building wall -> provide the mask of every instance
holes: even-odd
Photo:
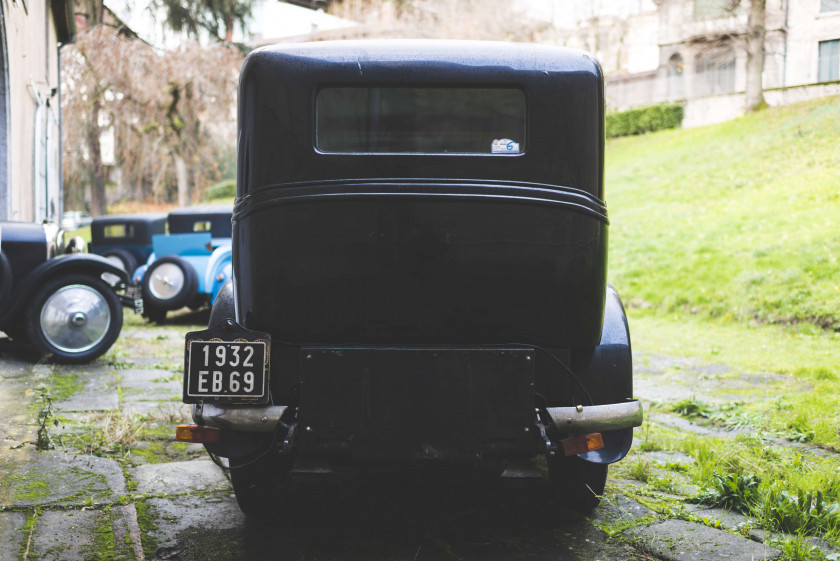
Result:
[[[58,96],[53,94],[59,87],[57,38],[50,8],[50,0],[0,0],[2,4],[8,82],[6,142],[7,166],[5,181],[0,176],[0,190],[5,190],[6,204],[0,210],[0,218],[27,221],[55,220],[60,213],[59,142],[59,109]]]
[[[632,107],[666,101],[682,101],[686,107],[684,126],[694,126],[724,121],[742,114],[745,106],[746,68],[746,47],[744,36],[747,31],[748,1],[736,13],[704,18],[696,17],[695,0],[658,0],[658,24],[659,68],[654,72],[606,75],[607,104],[614,110],[624,110]],[[837,87],[810,86],[818,80],[818,46],[820,41],[840,39],[840,10],[820,13],[820,5],[836,4],[822,0],[766,0],[765,65],[763,75],[766,102],[771,105],[782,104],[794,99],[809,99],[835,91]],[[729,53],[735,57],[729,88],[710,92],[710,73],[698,73],[698,61],[711,56],[715,47],[702,39],[728,36]],[[779,88],[796,88],[796,92],[782,93]]]
[[[840,39],[840,11],[826,12],[820,12],[820,0],[790,0],[788,43],[787,41],[788,62],[785,75],[785,85],[792,86],[816,83],[818,78],[818,45],[820,41]]]

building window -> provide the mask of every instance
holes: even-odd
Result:
[[[684,62],[682,57],[678,54],[674,54],[669,58],[668,65],[668,99],[674,100],[685,98],[683,77],[684,71]]]
[[[840,0],[820,0],[820,13],[836,11],[840,11]]]
[[[818,63],[818,81],[823,82],[840,80],[840,39],[819,42]]]
[[[703,96],[732,93],[735,89],[735,54],[729,51],[724,53],[718,53],[711,55],[699,55],[696,61],[696,92],[698,96]]]
[[[740,2],[737,0],[694,0],[693,9],[693,17],[697,20],[723,18],[732,16],[739,13],[739,6]]]

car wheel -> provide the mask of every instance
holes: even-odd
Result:
[[[142,281],[143,302],[151,308],[157,308],[163,310],[175,310],[188,304],[196,294],[198,285],[196,272],[189,263],[177,256],[167,256],[153,262],[147,269]]]
[[[131,275],[137,268],[137,262],[133,255],[127,251],[122,249],[114,249],[103,252],[102,256]]]
[[[11,299],[12,273],[11,267],[8,260],[4,254],[0,251],[0,313],[2,313]]]
[[[293,458],[288,455],[278,455],[271,452],[266,456],[255,460],[230,458],[230,476],[235,495],[240,508],[246,515],[266,517],[278,512],[283,508],[290,486]]]
[[[585,461],[576,456],[565,457],[554,458],[548,459],[549,476],[551,491],[556,501],[565,509],[582,513],[588,513],[598,506],[605,487],[608,471],[608,464],[597,464]]]
[[[122,309],[119,299],[112,289],[102,280],[85,275],[65,275],[54,279],[37,288],[25,312],[25,324],[28,341],[43,354],[52,355],[53,361],[61,363],[86,363],[98,357],[108,350],[118,337],[122,326]]]

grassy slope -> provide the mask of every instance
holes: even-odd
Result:
[[[631,307],[651,305],[661,312],[687,312],[701,316],[776,323],[807,322],[825,327],[840,328],[840,135],[840,98],[836,97],[767,111],[715,126],[666,132],[611,141],[607,148],[607,194],[611,217],[611,278]]]
[[[713,486],[713,472],[761,478],[760,489],[749,503],[762,528],[823,537],[840,544],[840,520],[835,513],[817,517],[809,497],[804,507],[788,498],[819,491],[840,510],[840,483],[837,458],[820,458],[772,444],[773,438],[802,435],[814,445],[840,449],[840,185],[840,96],[758,113],[716,126],[664,132],[607,143],[607,194],[611,218],[610,277],[628,306],[635,350],[699,357],[710,363],[725,363],[740,372],[778,372],[790,374],[790,385],[780,381],[778,398],[728,404],[730,413],[753,429],[736,439],[719,439],[676,431],[648,422],[644,447],[675,449],[691,454],[698,463],[679,476],[669,472],[660,481],[643,461],[617,463],[619,475],[635,478],[632,471],[643,467],[646,489],[670,484],[671,479],[684,477],[704,490]],[[779,542],[786,559],[825,559],[800,537]],[[674,404],[660,404],[656,409],[669,412]]]

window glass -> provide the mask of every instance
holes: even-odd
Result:
[[[212,226],[211,221],[198,221],[193,224],[193,232],[211,232]]]
[[[134,228],[133,224],[113,224],[104,226],[104,238],[119,238],[134,237]]]
[[[818,81],[821,82],[840,80],[840,39],[825,41],[819,42],[818,63]]]
[[[694,0],[693,11],[693,15],[695,19],[712,19],[729,17],[740,13],[740,2],[737,0]]]
[[[696,72],[697,78],[696,82],[697,94],[701,96],[731,93],[735,91],[735,57],[733,53],[718,53],[718,54],[698,58],[696,62]]]
[[[840,0],[820,0],[820,12],[840,11]]]
[[[323,152],[340,153],[487,154],[517,154],[525,151],[526,104],[524,91],[511,88],[411,88],[381,87],[334,87],[321,90],[316,97],[316,147]]]

